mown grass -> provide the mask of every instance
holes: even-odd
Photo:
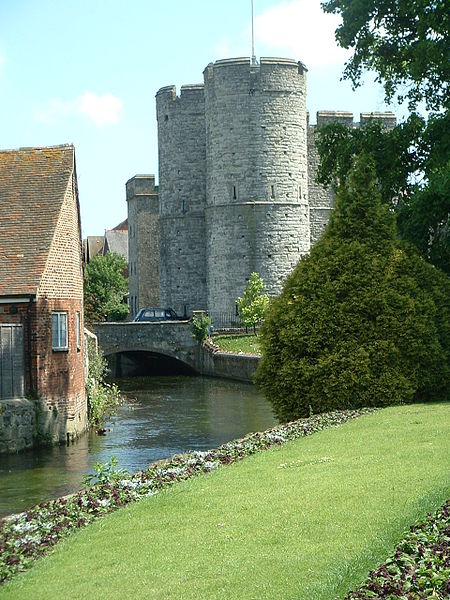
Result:
[[[252,334],[244,334],[240,335],[223,335],[215,336],[213,339],[214,344],[218,346],[222,351],[234,353],[253,354],[259,355],[261,352],[260,347],[259,336]]]
[[[19,575],[1,588],[0,597],[7,599],[87,598],[230,599],[325,599],[342,598],[348,590],[364,581],[369,571],[385,559],[412,523],[443,503],[449,493],[449,471],[450,407],[448,403],[390,408],[259,454],[205,476],[184,482],[159,495],[122,509],[69,538],[27,572]]]

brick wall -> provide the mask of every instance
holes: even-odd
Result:
[[[51,245],[46,265],[38,288],[35,300],[30,303],[26,301],[0,304],[0,322],[24,324],[26,376],[26,394],[35,393],[39,399],[38,410],[38,425],[42,431],[51,435],[54,441],[64,441],[77,435],[86,429],[87,417],[83,349],[83,285],[82,256],[78,204],[75,189],[75,178],[73,173],[69,181]],[[52,350],[52,315],[54,311],[67,313],[68,346],[66,350]],[[77,347],[77,312],[79,316],[79,347]]]
[[[68,433],[70,438],[78,435],[86,429],[87,415],[84,374],[82,301],[62,299],[39,299],[35,302],[7,303],[0,304],[0,323],[19,324],[24,325],[25,363],[25,395],[36,395],[40,404],[38,424],[42,431],[50,433],[54,441],[66,441]],[[68,317],[68,350],[56,351],[52,349],[52,311],[66,312]],[[77,349],[76,318],[77,311],[80,315],[80,345]]]
[[[74,190],[74,180],[73,175],[68,185],[56,228],[54,238],[51,245],[47,262],[38,290],[38,297],[76,299],[82,301],[83,295],[82,250],[78,212],[78,208]]]
[[[42,401],[42,427],[52,431],[53,437],[61,441],[79,434],[86,428],[87,414],[84,373],[83,347],[84,341],[82,247],[77,199],[75,192],[75,180],[73,174],[68,185],[51,246],[45,270],[38,289],[36,319],[36,368],[38,384],[38,394]],[[58,351],[52,350],[52,312],[66,312],[68,321],[68,350]],[[77,312],[79,316],[79,347],[77,348],[76,332]]]
[[[43,299],[38,301],[36,327],[36,375],[38,383],[38,395],[42,402],[41,425],[44,430],[50,430],[55,440],[64,441],[69,433],[70,438],[81,433],[86,427],[87,412],[85,391],[83,347],[84,343],[82,313],[82,302],[78,300],[56,299]],[[52,316],[53,312],[67,312],[68,338],[68,350],[52,350]],[[76,327],[77,321],[77,312],[80,316],[80,334],[78,348]]]

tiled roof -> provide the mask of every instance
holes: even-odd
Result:
[[[74,147],[70,145],[0,151],[0,295],[35,294],[45,267],[51,243],[68,184],[74,168]]]
[[[103,248],[104,240],[104,236],[88,236],[87,241],[87,257],[88,261],[90,260],[98,254],[102,252]]]
[[[120,230],[124,231],[128,231],[128,219],[126,219],[113,228],[114,231]]]
[[[123,256],[128,263],[128,231],[118,230],[105,230],[105,241],[103,251],[103,253],[117,253]]]

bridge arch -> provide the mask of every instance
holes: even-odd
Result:
[[[163,353],[146,350],[127,350],[104,355],[108,365],[110,376],[114,378],[153,375],[191,375],[197,372],[192,366],[177,358]]]
[[[95,326],[95,332],[98,338],[98,343],[110,364],[116,363],[123,357],[133,358],[138,361],[145,356],[165,357],[166,362],[176,361],[193,372],[201,372],[199,343],[192,337],[190,323],[186,321],[165,321],[160,322],[103,323]]]

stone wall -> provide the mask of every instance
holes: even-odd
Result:
[[[363,127],[372,120],[380,121],[386,129],[391,130],[396,124],[396,118],[394,114],[377,112],[367,113],[361,113],[359,122],[355,122],[353,113],[345,111],[318,111],[316,117],[317,125],[308,125],[308,187],[310,218],[310,228],[311,246],[319,239],[328,223],[334,204],[335,196],[331,187],[325,187],[315,182],[320,159],[316,144],[316,140],[319,133],[320,126],[332,123],[339,123],[351,128]]]
[[[251,65],[249,59],[234,59],[218,61],[205,69],[205,94],[207,189],[206,251],[207,263],[207,307],[209,311],[232,312],[238,296],[242,295],[251,273],[255,270],[263,277],[267,292],[273,295],[279,293],[284,279],[302,255],[309,251],[309,214],[307,202],[306,123],[306,94],[305,71],[301,64],[290,60],[262,58],[259,65]]]
[[[129,283],[130,305],[130,319],[134,318],[140,308],[146,307],[159,306],[159,261],[158,228],[159,209],[158,186],[155,186],[155,176],[137,175],[126,183],[126,197],[128,205],[128,214],[129,230],[128,234],[129,254]]]
[[[330,212],[334,205],[334,194],[331,187],[326,188],[320,185],[316,181],[316,176],[320,158],[316,145],[316,141],[317,131],[316,126],[308,126],[308,186],[310,219],[310,237],[311,245],[317,241],[323,232],[329,220]]]
[[[160,286],[160,306],[173,308],[178,314],[191,314],[194,309],[206,308],[206,270],[204,240],[204,211],[206,199],[204,91],[203,85],[182,86],[180,96],[176,96],[176,90],[174,86],[163,88],[156,95],[159,154],[159,200],[160,216],[159,220]]]
[[[219,352],[212,352],[203,346],[201,350],[201,373],[207,376],[224,378],[252,383],[254,375],[258,367],[260,359],[258,356],[250,356]]]
[[[267,294],[279,294],[285,279],[298,261],[320,237],[328,222],[334,203],[334,193],[315,182],[319,158],[315,142],[321,125],[337,121],[351,127],[362,126],[372,119],[381,120],[388,129],[396,125],[393,113],[361,113],[360,124],[354,122],[353,113],[341,111],[318,111],[316,125],[307,125],[306,100],[306,69],[301,62],[278,58],[262,58],[258,64],[252,64],[249,58],[218,60],[204,69],[204,84],[182,86],[179,97],[174,86],[161,88],[156,96],[159,154],[159,206],[158,229],[159,259],[159,306],[174,308],[180,314],[190,315],[194,309],[205,309],[212,313],[234,313],[236,299],[241,296],[252,272],[256,271],[263,277]],[[148,243],[149,256],[155,256],[152,234],[143,232],[144,239],[138,239],[136,252],[144,252]],[[138,291],[133,286],[132,297],[139,297],[137,309],[157,296],[144,296],[143,287],[153,287],[146,282]],[[131,228],[145,217],[129,210]]]
[[[0,454],[14,453],[33,447],[33,433],[35,422],[35,408],[34,403],[23,398],[0,400]]]
[[[279,294],[284,281],[309,246],[308,208],[303,204],[296,203],[254,202],[252,203],[239,203],[229,206],[212,206],[207,208],[207,235],[206,239],[208,260],[208,305],[212,312],[234,312],[236,299],[243,294],[247,282],[252,272],[256,272],[263,278],[267,294],[274,295]]]

